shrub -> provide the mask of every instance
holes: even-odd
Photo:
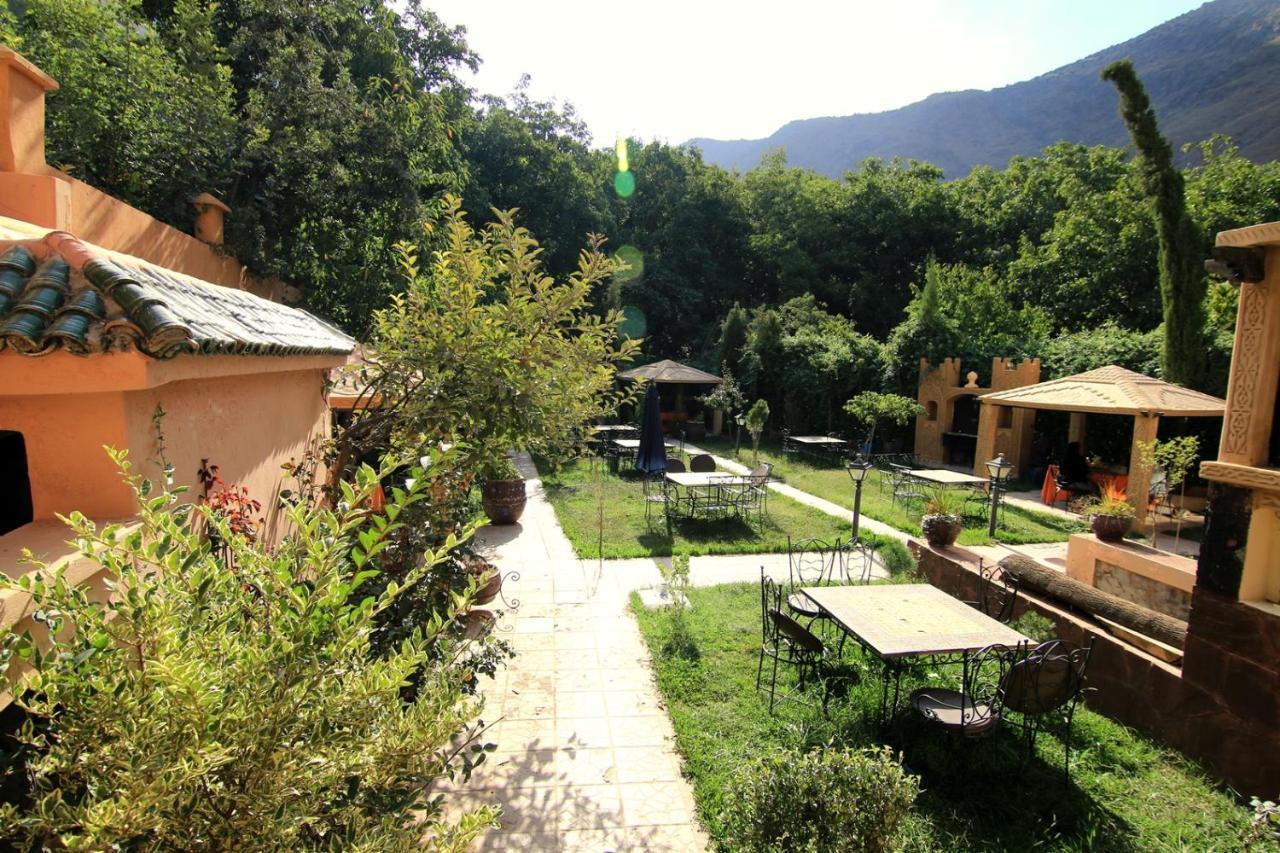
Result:
[[[726,792],[725,826],[729,849],[746,851],[882,851],[889,848],[898,825],[911,808],[918,790],[918,780],[906,773],[887,747],[877,750],[820,750],[804,753],[779,750],[745,769]]]
[[[140,520],[136,527],[97,526],[77,512],[68,520],[82,557],[104,569],[112,599],[101,604],[57,569],[40,563],[19,579],[0,578],[0,588],[32,596],[34,617],[48,632],[0,635],[0,677],[19,661],[31,668],[19,704],[29,715],[18,734],[30,787],[25,803],[0,805],[0,837],[30,848],[115,849],[464,849],[495,814],[486,807],[448,823],[431,785],[441,776],[468,773],[485,753],[476,743],[479,701],[465,697],[461,687],[472,677],[450,632],[469,597],[457,594],[381,655],[370,648],[379,618],[407,588],[431,574],[472,528],[462,530],[422,556],[413,572],[371,594],[364,589],[378,572],[371,569],[403,522],[404,509],[431,494],[432,478],[416,467],[406,488],[394,488],[382,515],[365,508],[381,473],[363,466],[354,485],[343,483],[336,510],[298,502],[286,509],[294,533],[274,549],[245,536],[207,506],[182,505],[173,492],[154,493],[148,483],[130,474],[126,453],[112,453],[136,494]],[[221,540],[219,552],[192,530],[196,512]],[[432,470],[446,467],[438,450],[425,460]],[[412,678],[419,688],[411,700],[400,695]]]
[[[877,554],[881,559],[891,576],[912,572],[916,570],[917,565],[906,545],[900,541],[886,537],[873,537],[865,537],[873,543]]]

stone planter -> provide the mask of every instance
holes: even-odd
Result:
[[[485,514],[494,525],[515,524],[522,514],[526,504],[525,482],[521,479],[486,481],[482,486],[482,504]]]
[[[948,548],[954,544],[963,529],[963,521],[959,516],[949,515],[924,515],[921,524],[924,536],[929,545],[934,548]]]
[[[1130,530],[1132,519],[1128,517],[1107,515],[1093,515],[1090,522],[1092,531],[1099,540],[1113,543],[1122,541],[1126,533]]]

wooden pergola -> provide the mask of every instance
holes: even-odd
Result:
[[[1127,499],[1134,507],[1139,519],[1145,517],[1150,490],[1150,471],[1145,471],[1140,445],[1156,439],[1161,416],[1184,417],[1222,417],[1225,410],[1225,401],[1207,394],[1154,378],[1114,365],[1104,367],[1067,377],[981,396],[983,404],[1070,413],[1069,441],[1083,441],[1087,413],[1134,416],[1134,429],[1130,460]]]

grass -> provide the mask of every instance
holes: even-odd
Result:
[[[782,454],[777,443],[762,442],[761,459],[773,463],[773,474],[792,486],[852,510],[853,502],[853,485],[843,467],[810,463],[800,456]],[[995,537],[997,541],[1011,545],[1066,541],[1071,533],[1082,532],[1088,528],[1081,522],[1006,504]],[[921,536],[920,520],[923,512],[923,501],[893,502],[887,484],[882,490],[879,471],[872,469],[864,481],[861,511],[864,516],[883,522],[914,536]],[[986,520],[966,519],[966,526],[958,541],[966,545],[977,545],[989,543]],[[733,443],[727,439],[710,437],[698,443],[700,447],[727,456],[732,456]],[[750,464],[750,448],[742,450],[742,463]]]
[[[552,471],[540,468],[544,491],[556,510],[561,526],[580,557],[615,559],[685,554],[692,556],[718,554],[778,553],[787,551],[787,537],[797,540],[814,537],[828,541],[850,537],[849,520],[841,520],[777,494],[769,494],[766,514],[762,523],[750,524],[736,519],[676,522],[669,536],[660,511],[656,507],[651,522],[646,522],[642,483],[636,476],[610,473],[605,465],[584,460],[578,460]]]
[[[1076,717],[1071,786],[1065,788],[1061,775],[1062,747],[1055,738],[1042,734],[1035,758],[1022,767],[1017,735],[1007,729],[988,739],[961,744],[922,727],[906,715],[886,738],[899,750],[909,771],[920,775],[922,790],[898,840],[905,850],[1101,850],[1128,851],[1239,850],[1252,813],[1216,787],[1195,764],[1096,713],[1081,708]],[[832,700],[830,715],[793,703],[781,703],[772,716],[767,713],[767,694],[757,694],[754,685],[760,636],[758,587],[749,583],[688,590],[693,609],[674,619],[671,611],[649,611],[632,602],[652,654],[659,684],[676,730],[677,746],[694,787],[700,817],[719,847],[724,849],[720,818],[726,790],[741,765],[772,749],[810,749],[826,744],[857,747],[882,744],[886,737],[874,722],[879,702],[879,676],[867,663],[856,664],[862,680]]]

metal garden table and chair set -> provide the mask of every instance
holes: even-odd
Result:
[[[898,716],[904,677],[929,681],[929,673],[945,675],[944,683],[919,686],[910,693],[906,707],[928,726],[965,740],[987,737],[1004,724],[1020,730],[1030,757],[1039,731],[1055,728],[1065,746],[1064,773],[1069,775],[1072,721],[1083,692],[1092,642],[1080,647],[1059,639],[1037,644],[1008,625],[1019,596],[1016,582],[997,566],[981,566],[977,601],[963,602],[928,584],[871,584],[860,579],[849,582],[849,564],[812,558],[802,551],[792,562],[791,583],[778,585],[761,570],[761,642],[756,689],[765,687],[764,663],[772,660],[768,683],[770,713],[779,699],[804,699],[814,682],[822,682],[821,705],[827,711],[832,684],[848,666],[844,659],[845,642],[852,639],[865,665],[881,678],[880,725],[889,727]],[[778,665],[795,670],[796,686],[790,693],[777,696]],[[814,582],[816,571],[825,564],[828,582]],[[834,572],[843,572],[844,582],[831,582]],[[825,639],[835,632],[839,640]]]
[[[651,510],[660,506],[667,524],[677,520],[696,520],[711,521],[735,517],[744,521],[761,520],[767,511],[768,481],[773,467],[767,463],[762,463],[745,475],[716,471],[714,461],[708,456],[704,462],[696,455],[690,462],[689,470],[670,464],[675,460],[667,460],[667,471],[659,477],[646,477],[644,484],[647,517],[651,517]]]

